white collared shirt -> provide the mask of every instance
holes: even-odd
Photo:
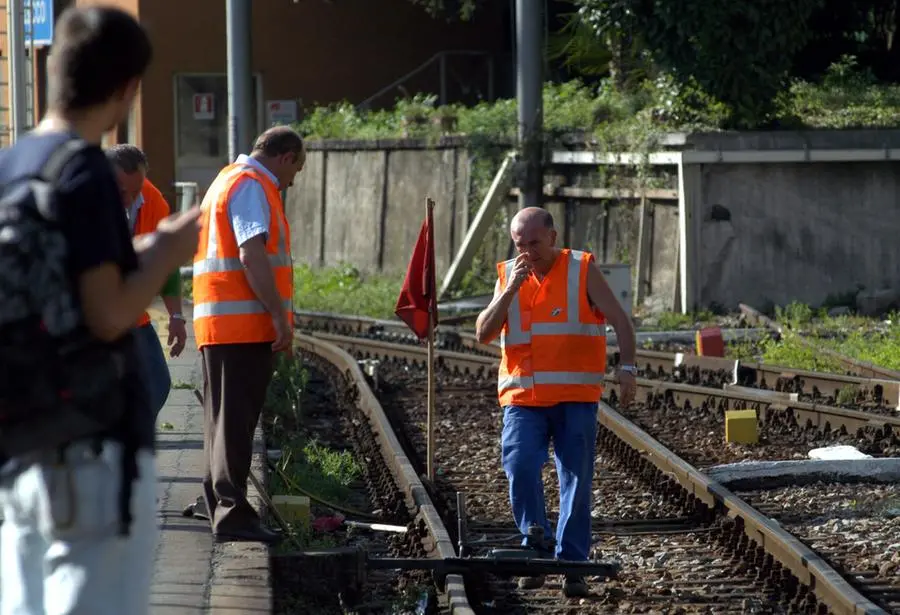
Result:
[[[261,235],[267,235],[271,221],[271,214],[264,188],[260,182],[252,179],[243,181],[232,194],[228,203],[228,212],[238,247],[254,237]],[[278,181],[274,175],[260,163],[248,156],[240,154],[235,161],[236,164],[245,164],[266,175],[278,186]]]

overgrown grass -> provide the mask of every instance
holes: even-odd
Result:
[[[576,80],[563,83],[546,83],[544,89],[544,127],[550,137],[573,133],[588,133],[610,150],[638,150],[652,142],[654,133],[679,130],[718,130],[724,118],[720,104],[703,97],[685,97],[672,79],[658,78],[647,80],[625,91],[617,90],[609,80],[601,81],[597,87],[588,87]],[[438,106],[436,94],[421,93],[398,101],[394,108],[362,112],[347,101],[308,109],[298,128],[309,139],[370,139],[412,137],[435,137],[447,134],[465,135],[479,142],[515,139],[517,123],[515,99],[503,99],[468,107],[461,105]],[[819,83],[796,81],[778,97],[775,121],[788,128],[895,127],[900,121],[900,86],[879,84],[870,72],[861,70],[852,56],[844,56],[829,68]]]
[[[274,463],[277,470],[271,473],[268,488],[270,494],[297,496],[302,495],[339,506],[344,505],[354,497],[353,483],[362,476],[363,469],[350,451],[327,445],[310,435],[309,427],[304,420],[302,404],[309,380],[309,374],[300,356],[295,355],[289,359],[279,354],[264,404],[264,417],[268,448],[281,450],[281,457]],[[290,528],[293,540],[305,547],[330,547],[338,544],[329,534],[315,531],[310,525],[292,524]],[[289,541],[279,548],[289,550],[293,548]]]
[[[799,343],[795,334],[786,335],[779,343],[771,339],[764,341],[761,345],[762,352],[761,359],[766,363],[799,369],[830,372],[844,372],[840,363],[829,357]]]
[[[816,350],[800,343],[801,337],[816,344],[819,348],[827,348],[856,359],[873,363],[891,369],[900,370],[900,313],[891,313],[885,321],[852,314],[829,316],[824,308],[817,309],[796,302],[775,309],[775,318],[787,329],[780,343],[770,338],[758,342],[729,346],[730,356],[747,360],[762,360],[767,363],[800,369],[835,372],[844,372],[844,368],[839,362]]]
[[[276,493],[287,495],[303,495],[310,493],[324,500],[338,504],[347,500],[352,493],[351,485],[362,475],[362,468],[351,452],[346,450],[339,450],[322,445],[316,440],[295,439],[281,444],[282,456],[278,463],[278,467],[286,476],[288,480],[284,480],[277,472],[272,476],[271,490]]]
[[[295,309],[302,310],[362,315],[377,318],[394,318],[394,310],[404,277],[372,274],[363,274],[354,267],[349,265],[320,269],[313,269],[304,265],[295,268],[294,282],[295,286],[294,301]]]
[[[887,330],[871,332],[855,331],[843,339],[822,340],[823,345],[859,360],[866,361],[889,369],[900,370],[900,324],[895,319]]]
[[[661,331],[685,329],[692,329],[715,324],[716,320],[716,316],[711,311],[701,310],[702,311],[685,314],[678,312],[662,312],[656,318],[656,325],[649,327],[642,326],[642,330],[649,330],[656,329]]]

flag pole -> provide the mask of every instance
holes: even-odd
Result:
[[[433,302],[429,300],[428,317],[427,356],[427,447],[426,451],[427,459],[427,477],[429,481],[434,481],[434,455],[435,447],[434,438],[435,416],[435,397],[434,346],[435,336],[434,329],[435,315],[433,311]],[[429,230],[433,229],[432,214],[435,203],[430,197],[426,197],[426,216]],[[430,289],[432,293],[437,289]],[[430,254],[429,260],[433,259]]]

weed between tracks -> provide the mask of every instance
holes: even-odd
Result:
[[[819,345],[859,360],[869,362],[886,368],[900,370],[900,313],[894,312],[887,314],[884,320],[863,317],[852,314],[829,316],[824,309],[815,310],[797,302],[776,310],[775,318],[790,331],[781,343],[769,343],[764,346],[763,358],[765,362],[803,369],[844,373],[844,367],[835,361],[801,346],[797,341],[799,336],[811,338]]]
[[[292,537],[305,549],[360,547],[374,557],[421,556],[421,528],[408,525],[411,520],[404,501],[383,462],[368,423],[355,407],[355,395],[347,389],[343,374],[314,356],[305,355],[290,361],[280,360],[268,395],[265,418],[268,448],[281,450],[269,483],[270,494],[304,495],[312,499],[310,517],[320,523],[291,523]],[[336,572],[327,564],[302,560],[293,552],[297,547],[286,541],[272,552],[274,610],[275,615],[314,614],[318,615],[411,613],[432,603],[434,592],[428,578],[418,573],[400,574],[390,571],[371,573],[358,592],[354,584],[338,577],[354,567],[345,565]],[[406,535],[374,533],[340,524],[343,518],[362,521],[374,519],[381,522],[409,527]]]
[[[830,349],[853,358],[900,371],[900,313],[891,313],[883,320],[850,314],[829,315],[825,309],[813,309],[801,303],[793,303],[783,308],[776,308],[775,318],[787,329],[781,340],[768,335],[754,341],[738,341],[726,345],[726,357],[747,361],[756,361],[797,369],[838,373],[845,373],[846,369],[840,362],[800,343],[802,338],[814,341],[821,347]],[[718,317],[706,312],[687,315],[664,313],[650,321],[651,327],[641,326],[644,330],[694,329],[706,326],[744,326],[741,322],[729,323],[727,317]],[[644,349],[665,350],[675,352],[695,352],[694,343],[655,342],[651,340],[643,344]]]

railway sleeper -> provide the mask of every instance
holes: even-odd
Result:
[[[675,480],[659,470],[638,452],[606,428],[602,427],[598,445],[599,455],[601,440],[608,439],[606,451],[611,454],[617,454],[620,465],[653,491],[692,514],[705,519],[709,525],[708,535],[731,553],[731,560],[736,572],[750,572],[757,583],[762,586],[772,602],[793,613],[827,613],[827,607],[819,601],[812,588],[804,584],[784,565],[752,538],[741,517],[729,517],[724,503],[717,503],[712,509],[679,485]],[[682,409],[689,412],[721,412],[728,408],[729,403],[721,397],[716,401],[709,398],[693,406],[689,399]],[[444,558],[443,563],[431,560],[426,564],[416,563],[417,569],[436,570],[457,558]],[[661,396],[664,402],[657,404],[665,411],[676,398],[672,391],[666,391]],[[801,429],[796,418],[791,427],[803,430],[818,430],[809,420]],[[381,358],[401,364],[419,363],[395,356]],[[365,555],[366,568],[377,569],[380,563]],[[396,561],[383,563],[384,567],[398,565]],[[769,404],[758,404],[758,410],[765,410]],[[830,425],[824,424],[823,430],[830,431]],[[656,401],[649,395],[651,404]],[[399,561],[407,558],[392,558]]]
[[[755,581],[762,585],[771,601],[790,613],[823,614],[828,612],[827,607],[818,601],[812,589],[804,584],[760,545],[749,537],[742,517],[730,518],[724,506],[720,505],[712,508],[691,494],[672,478],[658,468],[644,456],[610,430],[601,426],[598,435],[598,454],[608,455],[615,464],[630,472],[646,487],[661,495],[664,500],[679,507],[700,525],[709,528],[710,539],[725,547],[731,555],[731,563],[735,569],[735,574],[755,571]]]

